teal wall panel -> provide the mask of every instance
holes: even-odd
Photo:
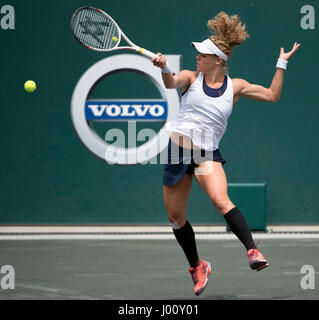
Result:
[[[245,216],[248,224],[251,230],[266,231],[267,223],[267,187],[266,183],[232,183],[228,185],[229,198],[230,197],[234,203]]]
[[[72,37],[69,26],[70,18],[75,9],[89,2],[81,0],[29,1],[8,0],[0,3],[0,7],[7,3],[15,7],[16,30],[0,30],[1,86],[0,165],[0,224],[89,224],[128,223],[141,220],[147,223],[161,223],[167,219],[162,202],[162,165],[111,166],[92,155],[78,139],[71,120],[70,105],[73,91],[81,75],[96,62],[104,58],[105,54],[89,51],[79,45]],[[282,96],[280,102],[272,104],[241,99],[235,107],[220,148],[227,162],[224,167],[229,183],[258,183],[263,180],[267,185],[267,224],[319,224],[319,217],[316,207],[319,191],[318,159],[319,111],[316,95],[319,65],[316,55],[318,48],[318,25],[312,30],[305,30],[300,27],[302,0],[280,1],[268,0],[226,1],[187,0],[161,1],[153,2],[148,0],[108,2],[100,0],[91,0],[88,4],[104,9],[112,15],[132,40],[151,50],[183,55],[183,68],[194,69],[196,53],[190,45],[190,41],[200,41],[207,37],[206,21],[222,10],[231,14],[238,13],[246,24],[251,37],[245,44],[235,49],[228,66],[230,76],[243,78],[250,82],[270,86],[281,45],[288,50],[295,41],[302,43],[300,49],[288,64]],[[94,94],[109,98],[122,98],[122,92],[139,97],[156,97],[156,90],[141,79],[123,74],[98,89]],[[211,210],[209,199],[194,184],[189,203],[189,216],[195,221],[209,219],[209,223],[222,224],[222,218],[217,214],[199,216]],[[36,80],[39,89],[33,94],[24,93],[23,84],[28,79]],[[318,21],[319,5],[317,1],[310,1],[313,7]]]

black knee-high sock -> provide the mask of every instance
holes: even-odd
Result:
[[[246,248],[247,250],[255,248],[254,239],[253,241],[252,235],[246,220],[243,214],[235,207],[236,208],[234,208],[224,215],[224,217],[228,224],[231,230],[238,238],[243,244]]]
[[[195,268],[199,259],[195,240],[195,234],[192,227],[188,221],[186,221],[186,223],[182,228],[178,229],[173,229],[174,234],[178,242],[182,248],[191,267]]]

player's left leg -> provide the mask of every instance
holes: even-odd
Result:
[[[196,180],[201,188],[209,197],[216,208],[225,219],[231,230],[244,245],[247,251],[249,262],[251,268],[258,271],[268,266],[267,262],[257,248],[246,220],[244,216],[228,197],[227,186],[227,178],[221,163],[214,161],[206,161],[200,164],[194,175],[195,175]],[[201,174],[198,174],[202,168],[206,167],[206,173],[202,169]],[[212,170],[207,170],[210,166]]]

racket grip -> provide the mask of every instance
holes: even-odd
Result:
[[[155,57],[156,57],[158,56],[154,53],[146,49],[142,48],[140,48],[139,52],[143,55],[151,59]]]
[[[146,49],[142,48],[140,48],[139,52],[143,55],[151,59],[154,57],[158,57],[156,56],[158,55]],[[167,65],[168,68],[168,62],[166,63]]]

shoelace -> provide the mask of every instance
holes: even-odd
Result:
[[[261,241],[259,240],[255,242],[254,243],[254,247],[249,255],[250,257],[254,257],[254,256],[258,255],[258,251],[257,244],[258,246]],[[257,253],[256,251],[257,249]]]
[[[196,270],[192,275],[192,279],[194,283],[197,283],[198,281],[198,276],[196,272]]]
[[[196,283],[198,282],[198,274],[200,271],[200,269],[199,268],[203,266],[200,265],[196,267],[194,271],[191,275],[192,275],[193,282]]]

